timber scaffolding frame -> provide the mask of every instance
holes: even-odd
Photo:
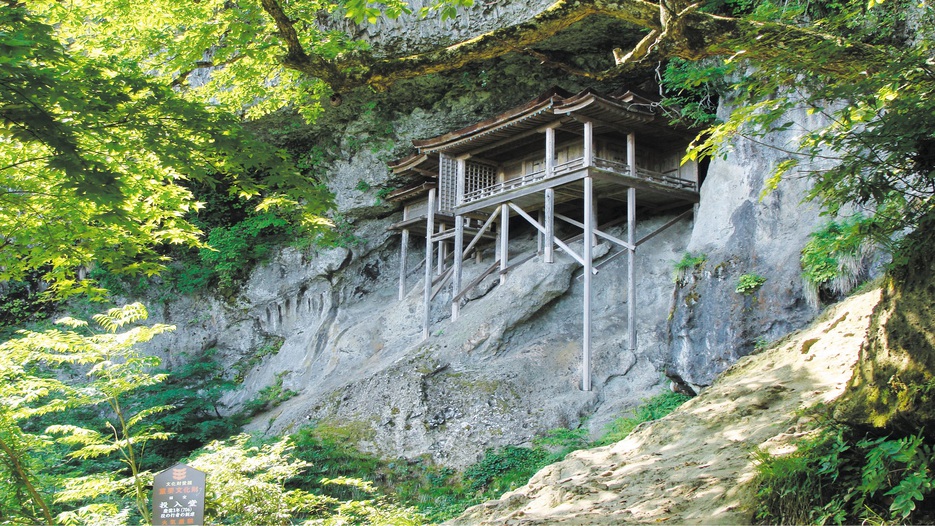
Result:
[[[401,301],[406,294],[406,263],[410,232],[425,235],[423,338],[429,338],[431,303],[441,290],[450,285],[451,322],[457,320],[468,292],[497,270],[502,285],[509,271],[540,253],[545,263],[553,263],[555,250],[563,251],[583,266],[582,390],[591,391],[591,318],[592,278],[603,264],[625,252],[627,256],[627,339],[629,350],[636,350],[636,293],[635,248],[691,214],[699,199],[698,189],[703,175],[695,161],[680,162],[694,132],[669,125],[656,104],[632,91],[606,97],[589,89],[573,95],[555,87],[533,101],[478,124],[426,140],[412,141],[419,152],[390,165],[395,175],[422,182],[390,194],[389,199],[404,203],[403,220],[389,227],[402,232],[399,295]],[[510,217],[520,217],[538,231],[538,251],[510,260]],[[597,227],[598,203],[625,203],[626,240],[617,238]],[[494,262],[469,284],[462,284],[463,261],[474,252],[480,262],[479,242],[496,239]],[[642,213],[685,210],[657,229],[636,240],[637,191]],[[595,266],[592,249],[600,240],[608,241],[622,249]],[[556,237],[556,219],[581,230],[580,236],[564,241]],[[572,215],[580,216],[580,221],[555,210],[560,204]],[[583,241],[579,254],[569,245],[579,238]],[[607,223],[603,228],[623,222],[619,219]]]

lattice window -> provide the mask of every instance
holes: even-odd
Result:
[[[440,154],[439,165],[438,206],[438,210],[442,212],[449,212],[453,210],[457,200],[457,161],[453,158],[444,154]]]
[[[496,169],[490,165],[467,161],[465,169],[465,194],[481,189],[496,185]]]

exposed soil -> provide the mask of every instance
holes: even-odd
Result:
[[[792,449],[791,440],[815,428],[813,419],[803,410],[834,401],[843,393],[866,336],[873,309],[881,297],[878,289],[848,299],[832,307],[808,328],[793,334],[761,353],[743,358],[721,376],[714,385],[664,419],[642,425],[622,441],[610,446],[575,452],[561,462],[542,469],[526,485],[495,500],[471,508],[448,524],[522,524],[747,524],[751,523],[754,467],[751,452],[762,447],[775,454]]]

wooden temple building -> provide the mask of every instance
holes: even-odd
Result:
[[[396,176],[417,183],[388,196],[403,205],[403,219],[389,228],[402,232],[399,297],[405,297],[408,271],[406,263],[411,234],[425,238],[423,337],[429,336],[431,302],[443,288],[450,286],[451,319],[456,321],[468,291],[496,271],[503,283],[510,269],[537,254],[510,259],[510,218],[521,217],[538,231],[538,252],[548,264],[554,261],[555,250],[562,250],[584,267],[582,363],[582,390],[591,390],[591,280],[596,271],[591,250],[600,239],[618,246],[628,257],[627,273],[628,347],[636,349],[636,282],[634,262],[637,246],[693,212],[702,175],[696,162],[680,163],[693,134],[690,130],[672,126],[654,102],[632,92],[604,96],[590,89],[574,94],[554,88],[532,101],[485,121],[433,138],[413,142],[418,152],[389,166]],[[480,243],[495,243],[495,261],[470,283],[462,283],[462,262],[473,254]],[[682,209],[682,213],[655,231],[636,239],[637,215]],[[601,230],[597,222],[598,205],[622,211],[610,224],[626,223],[626,239],[620,239]],[[556,236],[556,219],[580,229],[581,234],[565,241]],[[578,251],[569,246],[579,239],[585,240]]]

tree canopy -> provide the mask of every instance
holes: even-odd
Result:
[[[185,216],[199,206],[185,183],[191,180],[211,184],[223,179],[236,194],[267,197],[267,205],[301,205],[311,219],[322,213],[329,199],[316,183],[304,180],[286,155],[252,137],[234,114],[180,97],[171,87],[143,73],[129,57],[105,56],[61,44],[54,29],[21,5],[0,9],[0,242],[0,280],[20,280],[29,270],[40,270],[59,293],[66,294],[91,286],[80,282],[75,269],[96,263],[114,271],[150,274],[160,271],[166,259],[157,247],[168,244],[200,245],[199,231]]]

